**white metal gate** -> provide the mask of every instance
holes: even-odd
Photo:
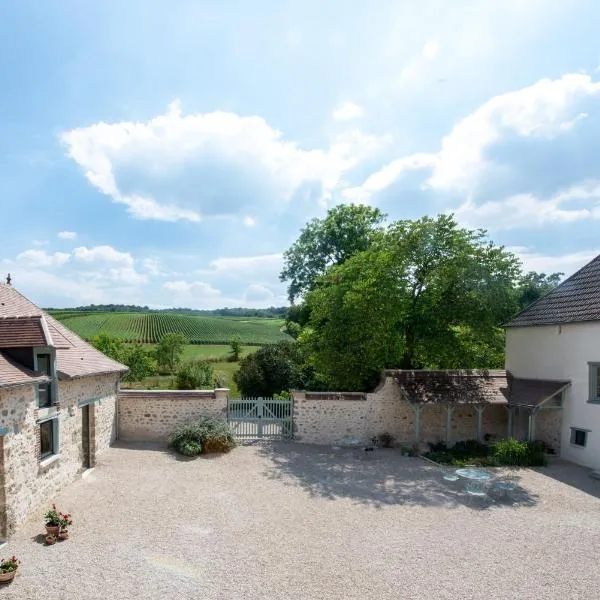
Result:
[[[282,400],[270,398],[237,398],[228,400],[228,420],[233,435],[238,438],[253,439],[290,439],[293,434],[293,400],[289,399]]]

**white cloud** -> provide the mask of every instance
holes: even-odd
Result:
[[[362,107],[352,102],[345,102],[338,107],[333,111],[332,118],[336,121],[345,121],[357,119],[363,116],[364,112]]]
[[[84,246],[73,249],[73,257],[78,261],[89,263],[116,263],[128,266],[133,266],[134,260],[131,254],[127,252],[121,252],[108,245],[95,246],[97,247],[88,248]]]
[[[435,60],[439,51],[439,42],[435,39],[431,39],[426,41],[421,50],[419,55],[411,60],[400,72],[400,84],[405,85],[413,82],[422,75],[428,64]]]
[[[517,194],[501,201],[491,201],[478,205],[471,200],[465,202],[453,211],[459,221],[469,226],[482,227],[493,229],[506,229],[538,227],[551,223],[571,223],[583,220],[600,220],[600,181],[588,181],[576,186],[571,187],[559,192],[547,199],[540,199],[531,194]],[[590,207],[580,208],[569,207],[568,202],[596,200],[595,204]]]
[[[213,298],[221,295],[220,291],[207,283],[199,281],[189,282],[182,280],[176,281],[168,281],[163,284],[163,288],[172,292],[188,296],[194,295],[195,296],[209,297]]]
[[[381,169],[368,177],[362,185],[344,190],[341,195],[348,200],[358,202],[368,202],[373,195],[387,188],[406,172],[421,169],[430,169],[434,167],[437,161],[436,155],[422,153],[420,154],[415,154],[395,160],[381,168]]]
[[[32,244],[35,246],[43,246],[48,245],[49,241],[47,240],[33,240]]]
[[[493,161],[486,156],[486,150],[507,135],[515,135],[522,138],[534,138],[551,139],[568,133],[581,121],[586,118],[586,113],[575,110],[579,103],[591,97],[600,95],[600,82],[594,82],[588,74],[572,73],[553,80],[544,79],[519,90],[495,96],[466,117],[459,121],[442,140],[440,150],[435,153],[418,153],[397,159],[370,176],[362,185],[345,191],[346,197],[362,198],[366,202],[371,195],[388,187],[410,170],[426,167],[430,169],[430,176],[423,182],[425,186],[438,190],[472,193],[478,184],[485,179],[486,172],[494,167]]]
[[[70,260],[70,254],[61,252],[56,252],[52,254],[49,254],[42,250],[29,249],[17,255],[16,260],[21,263],[34,267],[48,267],[65,265],[64,264]]]
[[[253,227],[256,223],[256,219],[251,216],[247,215],[249,216],[245,216],[243,220],[243,224],[248,227]]]
[[[57,234],[58,238],[62,239],[67,240],[75,239],[77,236],[76,232],[68,231],[62,231]]]
[[[141,261],[142,266],[149,274],[153,276],[157,276],[161,274],[160,265],[160,261],[155,258],[146,258]]]
[[[244,295],[244,301],[249,303],[260,302],[269,303],[273,301],[275,297],[275,295],[270,289],[265,286],[258,284],[252,284],[246,288]]]
[[[524,271],[532,271],[549,273],[558,272],[562,272],[568,277],[600,254],[600,249],[590,250],[586,250],[555,256],[543,254],[526,247],[508,247],[507,249],[517,255],[523,263]]]
[[[271,126],[260,116],[241,116],[234,113],[218,112],[183,115],[178,102],[173,102],[166,113],[145,122],[100,123],[62,133],[61,139],[66,146],[68,155],[81,167],[90,183],[114,201],[125,205],[134,217],[142,219],[199,221],[203,214],[225,215],[238,213],[247,204],[266,198],[270,201],[288,201],[306,184],[319,184],[319,193],[315,200],[327,201],[345,173],[388,143],[389,137],[380,138],[355,131],[333,139],[326,149],[303,149],[296,142],[284,140],[282,133]]]
[[[210,272],[218,274],[237,275],[241,275],[254,274],[260,271],[272,272],[278,275],[283,263],[283,254],[274,254],[244,257],[239,257],[219,258],[209,262]]]

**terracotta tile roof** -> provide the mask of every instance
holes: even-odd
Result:
[[[34,317],[14,318],[0,318],[0,348],[35,347],[46,346],[47,343],[41,321],[41,317]]]
[[[445,404],[449,403],[470,404],[497,404],[534,407],[547,400],[569,385],[569,381],[558,381],[516,378],[503,370],[472,370],[438,371],[416,370],[412,371],[388,370],[385,375],[394,379],[401,389],[401,393],[407,401],[417,404]]]
[[[44,375],[38,374],[14,362],[4,354],[0,353],[0,388],[9,387],[46,382],[50,379]]]
[[[34,316],[41,317],[43,313],[41,309],[27,299],[16,290],[12,285],[8,285],[4,283],[0,283],[0,318],[9,318],[30,317]]]
[[[72,332],[51,316],[45,313],[9,285],[1,283],[0,288],[0,348],[2,345],[3,327],[2,323],[9,323],[4,329],[10,328],[10,323],[30,321],[37,323],[42,332],[42,344],[36,343],[31,346],[47,345],[46,341],[49,336],[56,351],[58,375],[62,378],[68,379],[107,373],[126,372],[128,368],[102,354]],[[11,334],[11,341],[18,338],[18,334]],[[29,334],[33,341],[33,333]],[[47,335],[43,330],[46,326]]]
[[[593,321],[600,321],[600,255],[599,255],[552,291],[523,310],[507,323],[505,327],[512,327],[559,324]]]

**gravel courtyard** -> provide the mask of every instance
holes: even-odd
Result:
[[[0,598],[31,599],[261,599],[494,599],[597,598],[600,581],[600,482],[588,478],[585,470],[561,462],[548,469],[518,471],[520,487],[513,502],[469,503],[459,486],[442,481],[440,470],[421,459],[400,457],[397,451],[381,450],[370,456],[354,451],[283,443],[239,447],[227,456],[183,460],[158,448],[136,445],[113,447],[101,458],[96,469],[56,498],[59,508],[73,513],[72,539],[47,548],[41,542],[43,512],[23,526],[2,550],[0,556],[16,554],[23,562],[15,583],[0,587]]]

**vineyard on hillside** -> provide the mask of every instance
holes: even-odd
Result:
[[[87,313],[68,311],[49,311],[53,316],[78,335],[87,340],[102,332],[119,338],[126,342],[157,343],[165,333],[181,333],[193,344],[227,344],[235,337],[239,337],[243,345],[261,345],[291,338],[280,331],[285,321],[278,319],[263,318],[217,317],[190,316],[165,313],[119,313],[111,312],[103,313],[93,312]]]

